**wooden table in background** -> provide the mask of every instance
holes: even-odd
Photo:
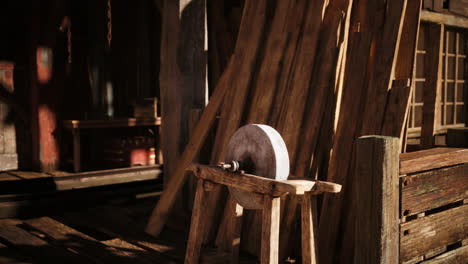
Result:
[[[161,122],[161,117],[155,118],[126,118],[120,119],[98,120],[66,120],[63,122],[65,129],[71,130],[73,138],[73,166],[75,172],[81,172],[81,146],[80,131],[83,129],[110,128],[142,127],[147,126],[160,126]]]

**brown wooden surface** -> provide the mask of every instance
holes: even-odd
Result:
[[[279,242],[280,220],[280,197],[272,197],[269,195],[264,195],[264,203],[262,213],[261,245],[260,264],[279,264]]]
[[[313,215],[317,213],[317,209],[314,205],[316,204],[316,197],[311,196],[311,195],[307,193],[302,197],[301,210],[301,234],[302,264],[317,264],[317,256],[316,249],[317,247],[315,234],[317,226],[317,218]]]
[[[423,99],[423,116],[421,132],[421,143],[423,148],[431,148],[435,143],[434,138],[440,118],[440,108],[441,84],[440,80],[442,75],[442,47],[444,47],[443,42],[444,26],[439,24],[429,24],[427,30],[425,37],[426,49],[424,69],[424,74],[426,77],[426,81],[424,82]]]
[[[443,167],[452,166],[459,164],[468,163],[468,149],[458,148],[434,148],[436,149],[431,149],[413,152],[404,153],[400,155],[400,175],[409,174],[423,171],[435,169]]]
[[[226,72],[229,72],[228,79],[229,90],[226,95],[222,109],[211,155],[210,163],[213,164],[224,161],[228,143],[231,137],[241,125],[245,114],[244,109],[248,98],[249,90],[256,72],[257,61],[257,57],[261,49],[264,45],[265,37],[265,32],[267,25],[268,11],[272,4],[267,1],[262,0],[258,1],[245,1],[242,18],[234,53],[231,59],[232,64]],[[206,218],[207,226],[205,238],[205,242],[211,241],[215,239],[226,196],[225,190],[219,188],[210,193],[207,198],[207,207]]]
[[[458,128],[448,129],[447,132],[446,142],[448,147],[459,147],[468,148],[468,128],[466,127],[464,128]]]
[[[206,37],[205,8],[206,0],[175,1],[174,0],[162,1],[160,65],[161,70],[159,74],[160,86],[160,96],[162,125],[161,130],[161,139],[163,143],[164,167],[166,182],[178,170],[178,159],[182,157],[182,152],[189,140],[187,121],[190,108],[203,108],[208,100],[206,91],[207,63],[205,41]]]
[[[203,218],[205,206],[205,200],[206,198],[204,184],[205,181],[202,179],[198,179],[197,186],[192,214],[190,229],[189,238],[187,242],[187,246],[184,263],[189,264],[198,264],[203,240],[204,227],[205,227]]]
[[[468,18],[467,18],[460,16],[456,16],[448,14],[432,12],[427,10],[423,10],[421,13],[421,18],[424,22],[425,21],[442,24],[449,26],[461,27],[466,28],[468,27]]]
[[[356,179],[355,192],[353,198],[356,205],[355,244],[354,263],[398,263],[398,235],[399,203],[398,180],[398,154],[400,150],[398,138],[370,136],[367,137],[361,137],[357,140],[356,167],[356,175],[360,176]]]
[[[468,17],[468,0],[450,0],[448,9],[449,11],[465,17]]]
[[[185,181],[185,169],[199,152],[215,119],[218,109],[222,102],[225,93],[228,88],[228,84],[221,80],[218,89],[215,90],[198,123],[185,149],[177,163],[176,169],[165,186],[165,191],[155,208],[148,222],[147,231],[149,234],[156,235],[160,233],[166,221],[178,195]],[[226,79],[225,75],[221,79]],[[163,158],[166,160],[167,157]]]
[[[189,167],[190,170],[194,172],[196,176],[202,179],[216,183],[238,188],[244,190],[264,194],[268,194],[274,196],[280,196],[288,193],[297,195],[301,195],[307,192],[312,192],[316,194],[324,192],[329,192],[336,193],[341,191],[341,185],[325,182],[321,182],[310,180],[287,180],[281,181],[265,178],[260,176],[245,174],[228,172],[218,167],[213,167],[195,164],[194,164]]]
[[[62,262],[63,263],[84,263],[90,261],[85,257],[80,256],[70,251],[64,250],[48,244],[45,240],[39,238],[17,226],[22,222],[11,220],[0,220],[0,237],[9,244],[17,248],[25,255],[29,255],[35,258],[52,263]]]
[[[458,207],[420,218],[413,221],[400,224],[400,261],[407,261],[426,253],[433,249],[443,246],[449,245],[467,238],[468,236],[468,218],[466,217],[468,214],[468,205],[463,205]]]
[[[97,240],[86,235],[48,217],[40,217],[42,218],[32,219],[24,222],[29,226],[49,239],[51,239],[53,244],[57,244],[64,246],[92,259],[106,263],[134,263],[134,260],[129,259],[125,259],[125,252],[120,251],[118,247],[112,247],[109,242],[108,245],[101,243]],[[148,260],[146,261],[142,257],[139,262],[146,263],[152,263]],[[121,247],[125,243],[121,242],[119,246]]]
[[[101,128],[127,127],[150,126],[157,126],[161,125],[161,116],[156,118],[131,118],[119,119],[97,120],[64,120],[63,123],[64,127],[68,129],[78,129]]]
[[[451,251],[447,252],[427,261],[421,262],[424,264],[465,264],[467,259],[468,259],[468,245],[461,247]]]
[[[389,93],[381,135],[397,137],[401,139],[405,136],[404,131],[406,125],[411,92],[413,87],[411,83],[414,72],[414,62],[416,58],[416,52],[419,35],[419,28],[420,12],[422,1],[419,0],[415,1],[408,1],[405,13],[398,51],[398,55],[395,68],[395,76]]]
[[[468,190],[468,163],[460,165],[433,170],[426,172],[415,174],[401,178],[401,212],[401,216],[412,215],[449,204],[458,201],[462,200],[468,196],[466,190]]]
[[[358,136],[372,134],[380,134],[384,115],[384,110],[387,100],[387,92],[390,87],[396,60],[406,1],[392,1],[392,5],[386,6],[382,1],[361,1],[353,2],[351,18],[351,24],[347,54],[343,91],[339,118],[333,138],[333,150],[328,169],[327,181],[343,184],[345,188],[338,196],[325,195],[323,201],[319,224],[319,256],[320,262],[329,263],[340,261],[345,262],[352,257],[354,238],[353,228],[354,223],[352,205],[353,183],[358,176],[354,176],[354,142]],[[356,94],[363,95],[356,98]]]

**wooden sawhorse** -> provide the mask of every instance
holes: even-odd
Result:
[[[189,168],[195,175],[198,179],[188,242],[185,259],[185,264],[198,264],[203,238],[204,223],[203,218],[203,212],[205,197],[205,193],[213,189],[213,185],[219,184],[240,189],[252,193],[262,200],[263,207],[262,212],[261,252],[260,260],[261,264],[277,264],[279,256],[278,252],[279,248],[280,208],[280,197],[287,194],[300,196],[301,204],[301,215],[302,235],[301,239],[302,247],[302,259],[304,264],[311,264],[316,263],[316,257],[314,236],[313,215],[313,211],[311,201],[311,196],[326,192],[337,193],[341,191],[341,185],[327,182],[307,180],[294,180],[278,181],[253,175],[228,172],[218,167],[193,164]],[[237,244],[240,240],[241,223],[240,219],[243,209],[241,205],[236,204],[236,218],[235,229],[237,233],[234,239],[238,239]],[[233,249],[233,254],[238,255],[238,245],[235,251]],[[233,262],[237,262],[237,256],[233,256]]]

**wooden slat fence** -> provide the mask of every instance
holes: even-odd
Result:
[[[356,226],[356,246],[354,263],[389,263],[388,258],[398,258],[400,263],[466,263],[468,256],[468,149],[458,148],[439,148],[401,154],[399,160],[398,177],[393,177],[397,172],[389,172],[388,168],[395,168],[387,162],[381,162],[383,157],[389,161],[399,154],[397,149],[384,147],[396,139],[388,137],[363,137],[358,139],[357,148],[357,172],[359,176],[356,183],[359,187],[359,194],[355,194]],[[399,239],[398,243],[389,244],[389,238],[395,237],[396,232]],[[385,208],[385,206],[398,207],[399,216],[394,218],[393,208]],[[379,252],[372,255],[372,259],[363,258],[364,252]],[[364,165],[360,163],[372,163],[372,165]],[[365,204],[372,204],[371,209]],[[374,179],[382,176],[382,180]]]

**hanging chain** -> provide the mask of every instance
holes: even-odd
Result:
[[[108,0],[107,3],[107,17],[108,21],[107,25],[108,29],[107,36],[108,47],[110,48],[112,39],[112,13],[111,4],[111,0]]]
[[[67,44],[68,58],[67,60],[70,65],[72,62],[72,36],[71,27],[71,23],[70,23],[67,28]]]

